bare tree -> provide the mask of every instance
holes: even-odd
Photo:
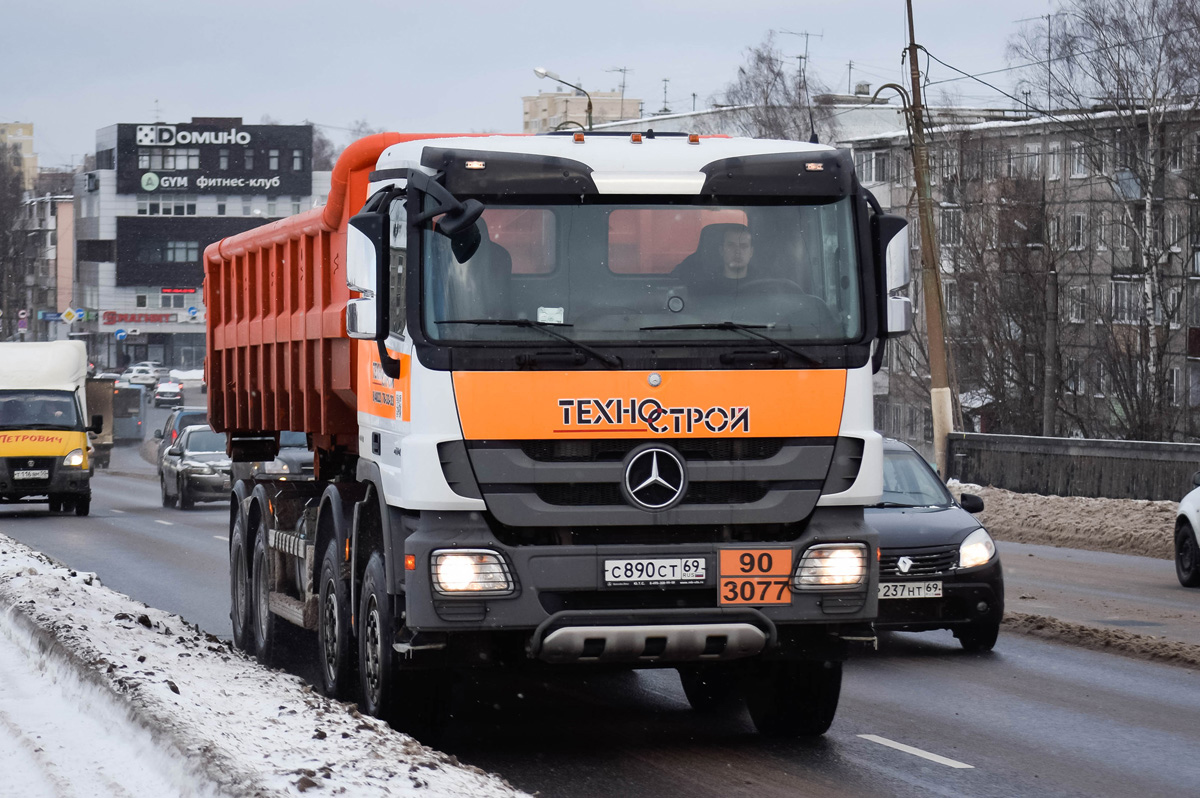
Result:
[[[745,63],[738,68],[737,76],[724,91],[723,104],[746,109],[734,117],[742,135],[760,138],[807,140],[815,133],[821,141],[833,141],[836,133],[835,123],[827,102],[814,102],[813,96],[828,95],[828,90],[810,70],[803,69],[800,63],[793,69],[779,50],[772,31],[759,45],[747,49]]]
[[[1156,439],[1171,438],[1179,413],[1173,409],[1180,387],[1168,368],[1168,356],[1181,348],[1180,335],[1171,333],[1180,313],[1181,258],[1173,256],[1186,228],[1176,220],[1187,217],[1188,197],[1197,193],[1196,170],[1185,168],[1185,143],[1194,141],[1200,97],[1200,17],[1195,0],[1064,0],[1045,25],[1029,26],[1010,42],[1010,54],[1017,60],[1040,64],[1025,71],[1024,84],[1051,107],[1071,109],[1052,116],[1053,128],[1071,137],[1062,150],[1064,172],[1084,186],[1098,235],[1121,239],[1122,246],[1114,246],[1110,274],[1128,280],[1129,288],[1115,280],[1107,298],[1105,323],[1096,343],[1106,361],[1108,386],[1102,391],[1110,403],[1112,431],[1122,437]]]

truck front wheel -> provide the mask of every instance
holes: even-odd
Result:
[[[842,671],[842,662],[802,661],[784,661],[750,663],[745,684],[747,706],[755,726],[761,734],[782,737],[818,736],[827,732],[835,716],[840,694]]]
[[[739,675],[736,669],[727,663],[711,663],[700,665],[680,666],[678,670],[682,687],[691,707],[698,712],[707,713],[714,713],[733,706],[739,682]]]
[[[90,509],[90,496],[77,499],[74,506],[75,516],[84,517],[88,516]]]
[[[346,581],[341,578],[341,572],[338,541],[332,538],[326,548],[320,570],[318,638],[322,661],[323,692],[333,698],[347,699],[352,691],[355,674],[354,650],[350,627],[349,589]]]

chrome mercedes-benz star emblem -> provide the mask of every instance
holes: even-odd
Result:
[[[901,556],[897,561],[897,567],[900,573],[907,574],[913,565],[913,562],[911,558],[907,556]]]
[[[635,505],[647,510],[664,510],[678,503],[686,491],[687,480],[682,458],[671,450],[654,445],[632,452],[625,470],[624,489],[628,499]]]

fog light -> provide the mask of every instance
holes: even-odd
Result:
[[[501,596],[513,593],[515,586],[508,568],[503,558],[495,552],[484,550],[452,550],[435,550],[432,555],[432,582],[435,591],[443,595]]]
[[[981,601],[977,605],[977,613],[983,614],[987,612],[990,606],[985,602]]]
[[[807,548],[798,564],[794,578],[794,586],[798,589],[805,590],[858,587],[864,584],[868,573],[866,547],[861,544],[823,544]]]

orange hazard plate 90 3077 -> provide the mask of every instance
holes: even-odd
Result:
[[[791,583],[793,564],[793,551],[789,549],[722,549],[719,553],[719,604],[724,605],[767,605],[792,603]]]

